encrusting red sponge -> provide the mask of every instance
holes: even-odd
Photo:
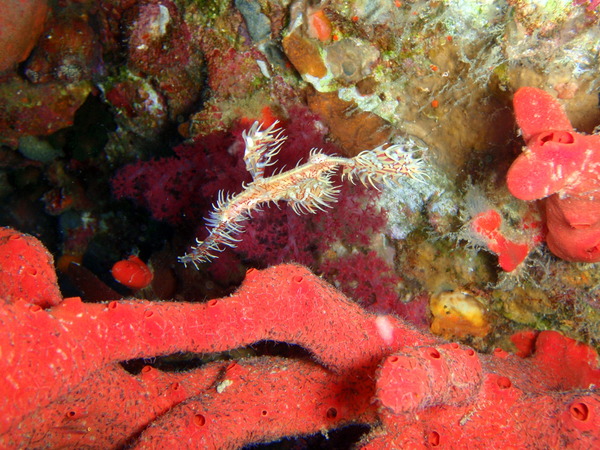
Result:
[[[145,288],[152,282],[153,274],[149,268],[140,258],[135,255],[131,255],[128,259],[119,261],[113,265],[111,272],[116,281],[133,290],[139,290]]]
[[[566,114],[557,100],[545,91],[530,87],[523,87],[515,93],[513,102],[517,123],[521,129],[526,143],[524,151],[513,163],[507,174],[507,186],[514,196],[524,201],[544,200],[548,232],[546,241],[551,252],[565,260],[577,262],[600,262],[600,159],[600,135],[587,135],[575,132]]]
[[[472,220],[470,228],[482,238],[483,238],[489,250],[498,255],[498,263],[504,271],[510,272],[516,269],[520,263],[524,261],[531,249],[527,243],[523,243],[515,242],[505,237],[501,232],[502,217],[496,210],[490,209],[476,215]]]
[[[309,26],[308,33],[310,37],[319,39],[322,42],[326,42],[330,40],[332,35],[332,27],[331,23],[327,17],[322,9],[318,9],[308,14],[308,22]]]

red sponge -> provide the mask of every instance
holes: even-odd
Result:
[[[513,98],[513,104],[518,126],[522,131],[523,138],[527,142],[534,136],[540,133],[550,130],[558,130],[573,131],[573,127],[561,106],[553,96],[543,90],[531,87],[523,87],[516,92]]]
[[[578,262],[600,262],[600,175],[600,135],[587,135],[575,132],[559,102],[549,94],[537,88],[523,87],[514,94],[514,106],[517,122],[522,130],[527,146],[523,153],[514,161],[507,174],[507,186],[515,197],[527,201],[545,199],[547,234],[547,245],[556,256],[566,260]]]
[[[39,240],[31,236],[20,233],[10,228],[0,228],[0,286],[2,286],[2,299],[7,303],[13,303],[24,302],[38,305],[44,308],[56,305],[63,300],[57,284],[57,278],[54,268],[53,257],[45,248]]]

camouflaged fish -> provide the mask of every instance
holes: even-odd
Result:
[[[411,140],[402,145],[380,146],[372,150],[364,151],[352,158],[348,158],[325,154],[320,149],[312,149],[307,162],[287,171],[281,171],[265,178],[265,169],[276,162],[273,158],[278,154],[286,138],[277,122],[266,128],[256,121],[243,135],[245,146],[244,162],[254,181],[243,185],[243,191],[236,195],[228,195],[221,191],[213,210],[205,221],[210,235],[203,241],[196,239],[198,244],[178,260],[186,265],[190,263],[195,265],[212,260],[228,246],[233,248],[240,240],[238,236],[243,232],[243,222],[249,219],[252,212],[257,211],[270,203],[287,202],[297,214],[322,212],[337,201],[340,188],[333,183],[333,176],[340,167],[342,171],[342,179],[347,178],[353,183],[358,180],[367,187],[371,186],[378,190],[377,185],[397,183],[405,176],[421,180],[425,174],[423,161],[419,156],[421,150]]]

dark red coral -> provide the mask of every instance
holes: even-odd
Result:
[[[112,179],[113,192],[117,198],[128,198],[147,208],[156,219],[178,224],[183,221],[200,222],[210,208],[211,203],[216,201],[218,191],[232,192],[241,189],[241,183],[250,181],[250,176],[246,172],[239,152],[241,143],[236,144],[233,135],[222,132],[217,132],[188,144],[183,144],[174,148],[175,156],[136,162],[121,168]]]
[[[263,267],[289,261],[305,264],[320,272],[327,272],[319,268],[320,255],[329,250],[334,243],[349,247],[369,247],[373,234],[381,233],[386,222],[384,214],[376,208],[376,202],[379,195],[377,191],[338,180],[337,182],[341,187],[337,202],[332,204],[330,209],[314,215],[310,214],[298,215],[286,205],[281,205],[279,209],[273,205],[252,217],[247,223],[245,233],[241,235],[242,241],[237,244],[235,251],[248,260],[258,263]],[[346,294],[351,294],[343,289]]]
[[[392,265],[386,261],[374,251],[363,252],[360,251],[343,256],[338,259],[332,259],[325,261],[320,265],[319,269],[327,279],[334,283],[336,287],[368,309],[375,312],[388,313],[395,312],[400,305],[397,288],[403,278],[396,274]]]

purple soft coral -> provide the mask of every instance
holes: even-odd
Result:
[[[187,144],[183,144],[174,148],[175,156],[137,162],[126,166],[119,170],[112,180],[114,194],[118,198],[128,198],[147,208],[157,220],[163,220],[173,224],[178,224],[185,220],[201,220],[220,189],[239,188],[241,183],[249,180],[249,176],[245,171],[241,157],[235,154],[235,135],[222,132],[217,132]]]

